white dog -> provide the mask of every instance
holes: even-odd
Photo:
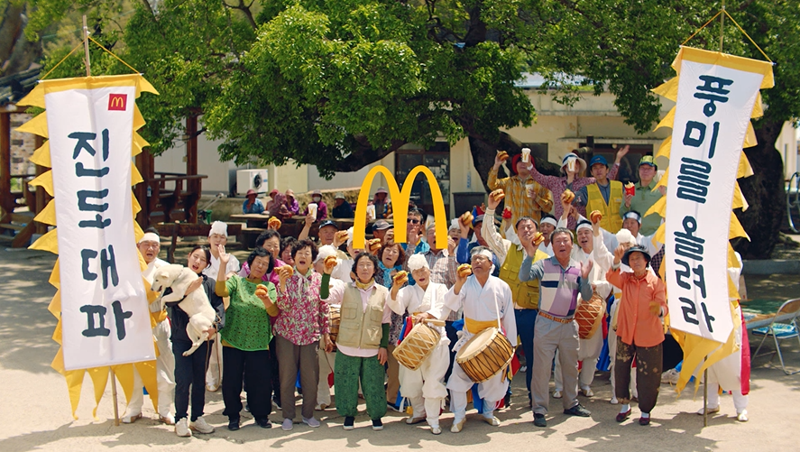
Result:
[[[178,305],[189,317],[189,322],[186,327],[187,336],[192,340],[192,347],[187,351],[182,356],[190,356],[208,337],[207,330],[211,328],[215,319],[216,312],[212,307],[205,292],[202,288],[193,291],[186,296],[185,292],[190,284],[200,277],[191,270],[180,265],[171,264],[158,268],[155,273],[151,290],[163,294],[151,304],[158,306],[158,310],[164,310],[164,303],[182,300]],[[164,297],[163,293],[167,288],[171,288],[172,292]]]

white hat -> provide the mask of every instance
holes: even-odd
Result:
[[[150,232],[146,232],[142,237],[136,244],[140,244],[144,242],[151,242],[160,243],[160,238],[157,234]]]
[[[428,262],[422,254],[413,254],[408,260],[407,266],[410,271],[414,271],[423,268],[430,269]]]
[[[622,228],[616,233],[616,237],[617,241],[620,245],[629,243],[635,245],[636,241],[631,232],[627,229]]]
[[[228,238],[227,229],[227,224],[223,222],[219,221],[215,221],[211,224],[211,228],[209,232],[209,238],[213,234],[223,235]]]
[[[318,255],[315,263],[325,259],[330,256],[337,256],[337,250],[331,245],[322,245],[318,250]],[[339,261],[337,258],[337,265]]]

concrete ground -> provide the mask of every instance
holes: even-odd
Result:
[[[56,450],[61,451],[128,450],[261,450],[265,449],[342,451],[355,449],[388,451],[434,447],[438,450],[533,450],[541,446],[551,450],[580,450],[589,452],[643,450],[691,451],[698,450],[797,450],[797,423],[800,418],[800,376],[787,376],[779,369],[764,366],[767,359],[754,361],[749,409],[750,423],[736,422],[731,396],[722,396],[722,413],[712,417],[706,429],[701,416],[694,414],[702,403],[702,389],[695,400],[688,390],[678,398],[669,385],[663,385],[651,426],[643,427],[637,424],[638,412],[635,407],[633,417],[621,425],[613,420],[619,406],[609,405],[610,389],[607,373],[599,373],[594,384],[595,398],[580,401],[593,412],[589,419],[562,416],[560,400],[551,399],[547,429],[534,427],[525,395],[524,380],[521,376],[513,380],[514,396],[511,407],[497,413],[503,424],[497,429],[482,422],[474,411],[468,412],[468,423],[460,434],[449,433],[452,415],[446,412],[442,417],[443,433],[435,438],[424,425],[406,426],[398,412],[384,417],[385,431],[371,431],[367,415],[358,416],[354,432],[341,429],[343,420],[333,409],[322,413],[322,427],[316,430],[298,423],[291,432],[283,432],[277,425],[270,430],[258,428],[247,413],[243,413],[243,428],[235,433],[227,431],[220,393],[207,393],[206,417],[218,432],[189,439],[177,438],[172,428],[158,423],[150,402],[145,402],[145,418],[132,425],[114,426],[110,385],[100,404],[97,421],[92,419],[93,398],[91,381],[87,378],[84,383],[77,421],[72,419],[65,380],[49,367],[58,347],[51,337],[56,321],[46,309],[55,291],[47,282],[55,257],[38,251],[0,250],[0,395],[0,451]],[[762,290],[780,298],[796,296],[796,278],[785,275],[749,284],[750,297],[758,299]],[[792,368],[800,369],[800,351],[796,341],[785,354]],[[280,415],[272,413],[273,423],[280,423]],[[124,411],[124,401],[120,401],[120,412]]]

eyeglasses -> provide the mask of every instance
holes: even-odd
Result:
[[[418,224],[420,223],[420,220],[418,219],[407,218],[407,223]]]

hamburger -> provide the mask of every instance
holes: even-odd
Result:
[[[600,222],[603,216],[601,212],[597,210],[595,210],[590,213],[590,218],[591,222],[596,224],[596,223]]]
[[[276,217],[273,216],[269,218],[268,223],[268,228],[276,230],[280,229],[282,222]]]
[[[535,233],[532,239],[532,243],[537,246],[541,244],[544,240],[545,238],[543,233],[538,232],[536,233]]]
[[[473,219],[474,221],[474,217],[471,212],[468,211],[466,212],[460,216],[460,220],[461,224],[465,226],[471,226]]]
[[[489,195],[492,200],[499,202],[503,200],[505,196],[503,189],[497,189],[493,191]]]
[[[572,203],[575,197],[575,195],[571,190],[567,189],[566,188],[561,197],[563,203]]]
[[[407,281],[408,272],[404,271],[399,271],[394,275],[392,279],[395,284],[401,284]]]
[[[332,268],[336,266],[337,264],[337,257],[334,255],[330,255],[325,258],[323,262],[326,268]]]
[[[378,251],[381,247],[381,239],[379,238],[375,238],[367,241],[366,245],[366,249],[371,253],[374,253]]]
[[[348,238],[348,234],[347,230],[343,230],[341,231],[337,231],[335,234],[335,239],[338,243],[342,243],[346,242]]]
[[[284,276],[288,278],[292,276],[294,272],[294,270],[292,266],[288,265],[285,265],[278,268],[278,271],[281,276]]]
[[[497,158],[502,162],[508,160],[509,156],[509,155],[506,151],[502,151],[502,150],[497,152]]]
[[[457,269],[457,273],[458,277],[466,277],[472,274],[472,266],[469,264],[461,264]]]
[[[268,291],[267,287],[262,284],[258,284],[255,291],[255,295],[259,297],[263,297],[268,295]]]

